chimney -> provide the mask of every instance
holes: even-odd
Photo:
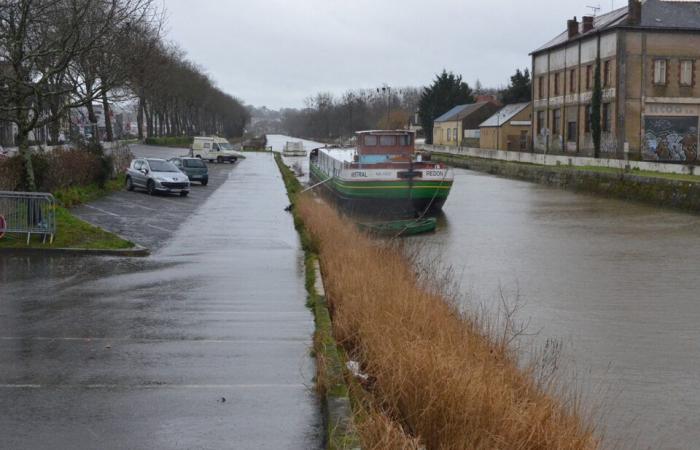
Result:
[[[568,20],[567,24],[568,32],[568,38],[570,39],[578,35],[579,33],[579,23],[576,17],[574,17],[573,20]]]
[[[584,16],[583,19],[583,33],[586,33],[594,29],[594,17],[590,16]]]
[[[640,25],[642,17],[642,4],[641,0],[629,0],[628,9],[628,16],[627,21],[628,25]]]

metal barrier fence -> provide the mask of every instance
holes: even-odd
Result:
[[[56,230],[56,201],[52,194],[46,193],[36,193],[22,192],[0,191],[0,236],[7,233],[27,234],[27,244],[33,234],[41,235],[45,244],[47,237],[52,244]]]

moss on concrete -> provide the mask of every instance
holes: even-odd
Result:
[[[358,449],[360,441],[352,421],[352,411],[348,387],[345,380],[344,357],[333,335],[331,316],[324,292],[319,292],[317,285],[321,276],[318,261],[317,246],[306,229],[302,220],[294,210],[294,202],[301,191],[302,187],[295,175],[284,163],[280,155],[276,152],[275,159],[283,179],[291,204],[295,227],[299,234],[305,255],[305,285],[308,293],[307,306],[313,311],[315,324],[313,355],[316,359],[317,370],[315,382],[317,392],[321,398],[326,430],[326,448],[331,450]]]

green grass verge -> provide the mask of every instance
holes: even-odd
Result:
[[[317,370],[316,381],[316,391],[321,397],[327,410],[327,398],[349,398],[349,390],[345,380],[344,357],[342,351],[337,344],[333,335],[331,315],[325,298],[316,291],[316,264],[318,260],[317,245],[306,229],[302,220],[293,208],[292,210],[295,227],[300,236],[302,247],[305,253],[305,284],[308,295],[307,300],[307,306],[313,311],[315,327],[313,353],[316,360]],[[341,449],[358,448],[359,437],[353,432],[347,433],[334,429],[329,423],[327,431],[327,448],[332,450]],[[275,153],[275,160],[282,176],[290,203],[294,205],[295,200],[303,188],[294,174],[284,163],[279,153]]]
[[[144,144],[149,145],[171,147],[188,147],[192,145],[194,138],[186,136],[176,136],[172,137],[149,137],[144,140]]]
[[[132,242],[125,240],[114,234],[79,219],[70,213],[68,208],[97,199],[110,193],[121,189],[124,184],[124,176],[120,175],[115,179],[110,181],[102,188],[95,184],[87,186],[73,187],[59,190],[54,195],[60,205],[56,207],[56,234],[52,243],[43,243],[43,238],[37,235],[31,239],[27,246],[26,235],[20,234],[7,235],[0,240],[0,248],[37,248],[41,249],[52,248],[107,250],[129,249],[135,246]]]

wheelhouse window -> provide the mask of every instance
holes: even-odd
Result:
[[[653,80],[655,85],[667,85],[667,59],[656,59],[654,62],[654,69]]]
[[[411,145],[411,137],[408,135],[402,135],[404,136],[399,136],[399,145],[402,146],[407,146]]]
[[[680,85],[686,87],[693,86],[694,82],[694,60],[680,60]]]
[[[377,136],[371,135],[366,135],[364,138],[364,145],[367,146],[377,146]]]
[[[396,136],[391,136],[383,135],[379,137],[379,140],[380,146],[395,146],[396,144]]]

